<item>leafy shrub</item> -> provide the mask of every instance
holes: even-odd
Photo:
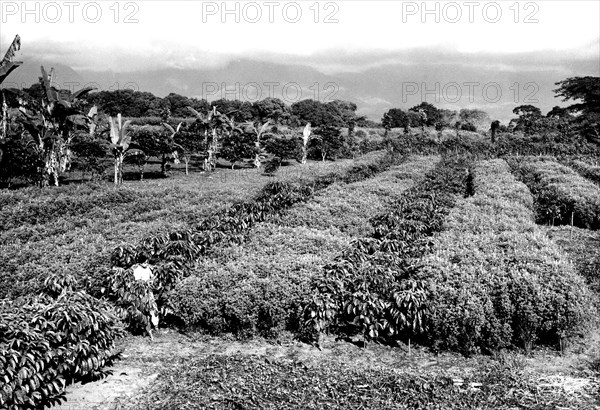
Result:
[[[598,185],[600,182],[600,166],[596,165],[592,165],[584,161],[578,160],[574,160],[565,164],[571,166],[575,170],[582,176],[592,181]]]
[[[232,246],[215,250],[210,259],[200,262],[191,275],[176,286],[170,298],[174,304],[174,310],[186,327],[197,328],[216,334],[230,332],[242,337],[255,335],[276,336],[281,330],[298,330],[300,321],[301,303],[309,289],[309,278],[348,244],[347,239],[334,236],[330,232],[304,228],[284,227],[268,223],[260,223],[252,231],[251,238],[242,246]]]
[[[9,137],[0,142],[0,181],[7,182],[9,187],[14,179],[22,179],[28,182],[38,181],[39,175],[38,169],[41,164],[34,145],[33,141],[29,141],[24,138]]]
[[[460,129],[466,131],[477,132],[477,126],[471,123],[462,123]]]
[[[139,332],[150,328],[151,312],[157,312],[158,310],[153,291],[154,288],[164,288],[165,286],[163,281],[155,279],[156,284],[151,284],[144,281],[136,280],[131,269],[114,268],[111,272],[107,281],[108,290],[107,295],[113,302],[115,306],[117,315],[128,325],[128,330],[135,332]],[[167,287],[168,292],[172,287]]]
[[[166,285],[160,280],[155,281],[154,287],[161,286],[157,302],[161,313],[170,312],[172,302],[167,295],[178,281],[188,276],[196,260],[218,245],[225,246],[238,244],[244,241],[248,232],[255,224],[262,222],[297,203],[310,199],[316,191],[325,188],[338,180],[349,183],[370,177],[405,159],[404,157],[390,154],[376,159],[374,163],[366,162],[339,173],[330,173],[307,180],[294,183],[286,182],[273,182],[264,186],[253,201],[237,203],[228,208],[209,217],[190,229],[152,236],[145,239],[136,247],[130,245],[120,246],[113,251],[112,257],[113,267],[127,269],[141,259],[146,260],[159,271],[168,270],[168,276],[173,279]],[[116,299],[117,292],[112,296]]]
[[[315,295],[305,306],[305,319],[309,331],[321,332],[329,329],[345,335],[362,334],[365,339],[381,340],[411,337],[421,332],[423,319],[426,312],[424,301],[425,290],[422,283],[413,279],[413,261],[429,251],[429,236],[441,229],[444,217],[453,204],[455,195],[465,193],[468,160],[446,158],[420,182],[396,201],[390,212],[372,219],[374,230],[372,237],[358,239],[332,263],[325,267],[322,275],[314,280]]]
[[[571,169],[556,162],[542,158],[528,158],[520,159],[512,158],[511,164],[524,183],[529,187],[536,198],[537,219],[538,223],[570,224],[572,216],[574,226],[589,229],[600,229],[600,189],[596,185],[582,177]]]
[[[0,305],[0,406],[9,409],[41,408],[64,400],[64,390],[66,385],[78,381],[95,380],[109,374],[102,368],[110,365],[117,356],[112,353],[114,340],[124,335],[109,305],[82,292],[65,291],[55,300],[45,297],[8,302],[4,301]]]
[[[489,351],[509,347],[524,347],[530,350],[535,343],[556,347],[561,339],[576,336],[587,329],[592,317],[594,298],[568,261],[563,257],[554,243],[543,234],[535,224],[531,196],[526,187],[514,179],[507,164],[501,160],[480,162],[475,169],[475,196],[461,200],[449,215],[443,232],[436,238],[433,252],[423,260],[416,278],[425,282],[429,293],[426,341],[438,348],[457,350],[468,354],[482,350]]]
[[[369,221],[371,217],[383,212],[407,189],[434,167],[439,158],[435,157],[412,157],[405,162],[379,174],[371,178],[347,184],[334,183],[322,191],[309,202],[291,207],[286,213],[276,219],[277,223],[287,226],[305,226],[313,228],[325,229],[334,228],[345,234],[356,237],[367,236],[372,230],[372,226]]]

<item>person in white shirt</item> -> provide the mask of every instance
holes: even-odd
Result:
[[[151,265],[148,264],[145,259],[142,262],[142,263],[132,266],[133,275],[136,280],[151,283],[153,276]],[[150,323],[147,325],[146,330],[151,340],[153,340],[152,327],[158,328],[159,320],[158,315],[156,309],[156,305],[155,301],[154,296],[150,289],[149,294],[150,303],[154,308],[150,310]]]

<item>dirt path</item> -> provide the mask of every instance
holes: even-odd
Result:
[[[422,348],[412,349],[409,356],[406,346],[390,347],[370,345],[365,349],[349,343],[327,338],[321,350],[293,340],[269,341],[259,339],[243,342],[225,338],[215,338],[199,335],[186,336],[172,331],[160,331],[153,341],[140,337],[128,337],[120,342],[119,347],[123,352],[123,359],[112,368],[113,374],[105,379],[84,385],[74,384],[67,389],[67,402],[60,406],[53,407],[52,410],[118,410],[130,398],[152,384],[163,370],[180,364],[193,357],[216,355],[255,355],[271,359],[283,358],[304,363],[316,363],[340,362],[356,366],[401,369],[408,371],[423,371],[430,375],[438,372],[463,378],[485,361],[494,360],[488,356],[465,357],[449,353],[435,355]],[[592,341],[595,347],[586,348],[582,347],[566,356],[560,356],[557,352],[539,351],[531,358],[512,353],[508,359],[539,376],[541,388],[570,390],[573,395],[588,389],[591,384],[598,386],[597,377],[589,369],[590,356],[600,345],[599,337]]]

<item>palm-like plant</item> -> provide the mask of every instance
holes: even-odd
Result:
[[[22,62],[17,62],[13,61],[15,56],[16,52],[20,50],[21,42],[20,36],[16,35],[13,41],[5,54],[4,58],[0,62],[0,83],[1,85],[11,72],[24,63]]]
[[[94,89],[89,87],[74,93],[64,90],[59,91],[52,85],[53,69],[48,74],[42,66],[40,80],[42,92],[42,97],[39,101],[24,93],[19,96],[19,109],[22,115],[21,121],[23,126],[28,132],[34,141],[40,160],[40,183],[42,187],[48,184],[49,179],[53,178],[55,186],[59,181],[59,173],[64,172],[70,165],[71,154],[70,145],[76,130],[90,127],[91,118],[81,112],[76,103],[79,98]]]
[[[24,63],[22,62],[15,62],[13,61],[16,51],[20,50],[21,43],[19,35],[16,35],[11,45],[8,49],[4,57],[0,62],[0,86],[11,72]],[[2,114],[0,120],[1,126],[0,137],[0,141],[4,140],[7,136],[8,120],[8,107],[5,100],[4,94],[2,91]],[[0,161],[2,158],[2,151],[0,148]]]
[[[256,152],[254,161],[254,165],[256,168],[260,168],[263,160],[264,160],[264,151],[261,146],[261,139],[265,134],[272,121],[268,120],[265,124],[261,125],[258,123],[249,122],[245,124],[245,128],[247,132],[250,132],[256,136],[255,144]]]
[[[204,163],[204,169],[210,171],[216,169],[216,159],[221,146],[220,141],[220,135],[231,136],[235,131],[243,132],[235,123],[233,118],[219,112],[214,105],[212,110],[205,114],[200,113],[191,107],[187,109],[196,116],[199,127],[203,130],[205,146],[207,147],[207,157]]]
[[[131,135],[129,131],[131,120],[127,120],[123,124],[121,114],[118,114],[116,119],[109,117],[110,128],[111,146],[114,157],[114,182],[115,186],[121,185],[123,182],[123,162],[131,143]]]
[[[301,163],[306,165],[307,159],[307,152],[308,142],[309,142],[312,131],[311,124],[312,123],[308,122],[304,129],[303,134],[303,142],[302,155],[302,159]]]
[[[161,163],[161,170],[164,176],[166,173],[166,164],[167,160],[172,159],[175,163],[179,163],[179,159],[180,153],[184,158],[186,166],[186,175],[188,175],[188,168],[189,156],[183,155],[184,151],[184,147],[175,142],[175,137],[180,131],[182,127],[183,123],[179,123],[176,130],[169,124],[165,122],[163,126],[172,134],[164,139],[163,157]]]

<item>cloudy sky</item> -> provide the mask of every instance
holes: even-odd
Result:
[[[216,68],[237,57],[306,64],[328,73],[358,71],[388,63],[417,62],[420,54],[414,50],[436,50],[446,58],[461,55],[489,55],[493,64],[524,65],[547,64],[554,59],[600,59],[600,1],[586,1],[411,2],[403,1],[304,1],[226,2],[180,1],[71,1],[14,1],[0,0],[0,48],[5,49],[17,32],[23,39],[23,55],[58,60],[76,69],[129,71],[169,67],[196,68]]]
[[[0,49],[5,50],[17,33],[22,37],[22,49],[18,57],[26,63],[8,79],[23,87],[37,81],[40,64],[59,67],[56,82],[63,86],[76,80],[99,89],[133,88],[163,96],[173,92],[192,97],[212,99],[227,98],[248,99],[238,88],[258,82],[262,98],[273,95],[291,105],[299,98],[313,98],[325,101],[338,98],[356,102],[361,114],[377,120],[390,107],[407,109],[423,100],[448,109],[479,108],[508,123],[515,105],[534,104],[545,112],[556,105],[566,104],[555,97],[555,83],[571,76],[591,75],[600,76],[600,2],[596,1],[352,1],[160,1],[24,1],[0,0]],[[285,93],[286,86],[298,82],[301,93]],[[216,93],[205,92],[206,83],[219,85]],[[273,93],[265,85],[273,82],[281,85]],[[334,84],[335,94],[329,93],[329,84]],[[472,83],[479,87],[475,90],[467,87]],[[413,93],[404,86],[417,87]]]

